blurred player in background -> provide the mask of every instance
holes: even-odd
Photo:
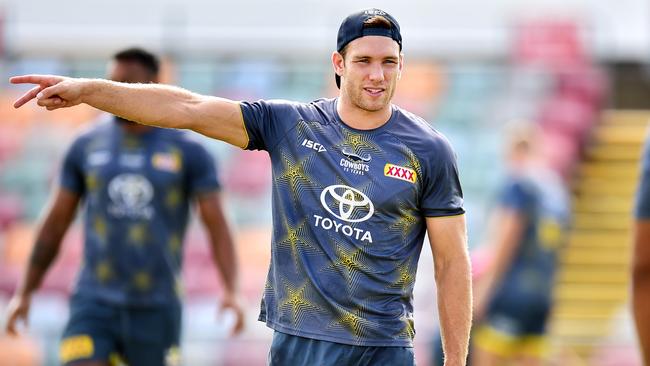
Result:
[[[303,103],[280,101],[239,102],[195,94],[182,89],[158,85],[129,85],[107,81],[35,75],[13,78],[12,82],[39,84],[15,103],[16,108],[37,96],[38,104],[52,110],[84,103],[144,124],[189,129],[243,148],[265,150],[270,154],[273,172],[273,231],[271,262],[259,318],[275,331],[269,355],[270,365],[414,365],[413,340],[414,334],[412,297],[417,265],[426,231],[434,258],[440,319],[447,366],[465,365],[471,319],[471,285],[462,194],[457,172],[455,155],[447,139],[420,118],[390,103],[403,67],[402,38],[398,22],[380,9],[368,9],[349,15],[339,27],[336,50],[331,59],[340,91],[338,98]]]
[[[557,174],[545,167],[535,139],[540,136],[532,126],[518,127],[513,131],[508,154],[509,174],[498,199],[498,206],[490,222],[491,233],[489,237],[492,258],[485,271],[475,285],[475,318],[478,324],[474,331],[472,350],[472,366],[504,365],[511,363],[525,365],[541,365],[546,354],[547,348],[545,336],[547,320],[553,303],[552,292],[557,265],[558,249],[565,243],[570,215],[570,206],[565,184]]]
[[[642,158],[641,175],[641,179],[637,191],[635,214],[634,237],[633,276],[633,290],[632,294],[633,308],[637,331],[639,338],[639,343],[645,365],[650,365],[650,138],[646,138],[646,141]]]
[[[70,302],[70,316],[60,345],[60,360],[62,364],[87,365],[107,365],[118,358],[133,366],[176,364],[180,356],[178,350],[181,327],[182,284],[181,280],[182,244],[189,217],[190,204],[195,201],[212,248],[213,258],[224,282],[223,307],[232,309],[237,316],[233,333],[241,331],[243,324],[243,312],[238,299],[238,272],[235,251],[221,205],[215,163],[205,148],[184,132],[140,125],[118,116],[90,127],[73,142],[64,158],[60,181],[38,232],[26,272],[17,292],[8,307],[7,332],[15,336],[17,320],[27,321],[32,296],[59,251],[63,236],[73,220],[79,204],[84,208],[84,255],[82,268]],[[115,54],[108,77],[115,82],[143,85],[158,82],[159,62],[155,56],[141,49],[129,49]]]

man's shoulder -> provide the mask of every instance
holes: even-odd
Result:
[[[195,158],[203,159],[205,158],[212,159],[213,157],[208,148],[207,144],[212,142],[210,139],[195,132],[170,129],[166,129],[161,133],[161,138],[171,143],[176,148],[180,150],[185,158],[191,160]]]
[[[445,135],[436,129],[428,122],[423,118],[402,108],[395,106],[395,113],[397,113],[398,128],[392,130],[395,135],[417,153],[426,154],[438,155],[441,153],[454,152],[450,142]]]
[[[170,142],[182,149],[189,149],[191,150],[203,147],[205,142],[208,138],[201,135],[195,132],[173,129],[160,129],[158,136],[159,140],[162,140]]]
[[[265,101],[270,107],[275,108],[279,110],[293,110],[299,112],[312,112],[329,113],[335,100],[331,99],[321,98],[309,102],[305,102],[281,99],[270,99]]]
[[[528,175],[521,173],[517,174],[509,173],[505,178],[502,184],[503,190],[504,192],[509,193],[516,192],[530,194],[534,193],[536,187],[535,180]]]
[[[98,120],[96,121],[92,122],[78,130],[73,137],[73,144],[85,144],[97,138],[107,138],[114,127],[112,122],[107,120]]]

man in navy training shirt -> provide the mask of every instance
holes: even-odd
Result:
[[[146,126],[130,122],[138,116],[115,117],[91,126],[75,139],[64,158],[59,185],[54,192],[52,203],[45,212],[25,275],[8,309],[7,333],[16,334],[16,321],[27,319],[32,296],[59,251],[62,239],[81,202],[84,213],[84,259],[70,303],[70,316],[60,345],[60,363],[67,365],[108,365],[118,358],[131,365],[164,365],[177,364],[180,357],[178,347],[180,338],[182,289],[181,272],[183,239],[188,221],[191,201],[196,203],[212,248],[213,258],[224,282],[223,306],[234,310],[236,315],[235,334],[243,328],[243,312],[238,299],[238,276],[235,252],[220,203],[219,188],[214,161],[205,149],[185,132]],[[110,68],[110,79],[127,87],[147,86],[157,81],[159,64],[155,56],[141,49],[128,49],[116,54]]]
[[[426,232],[433,252],[446,365],[465,365],[471,319],[471,285],[462,194],[457,172],[456,157],[447,139],[421,118],[390,103],[403,67],[402,40],[399,24],[393,17],[380,9],[368,9],[349,15],[339,27],[336,50],[331,59],[340,93],[337,98],[304,103],[276,100],[270,101],[240,102],[192,93],[176,87],[156,85],[129,85],[103,80],[76,79],[58,76],[30,75],[11,78],[12,82],[38,84],[15,103],[16,108],[36,97],[38,105],[52,110],[84,103],[145,125],[189,129],[246,149],[266,150],[270,155],[273,174],[273,230],[270,265],[259,318],[275,331],[268,361],[273,365],[414,365],[413,342],[414,334],[412,296],[418,260]]]
[[[543,365],[548,356],[547,321],[553,306],[553,289],[558,266],[558,251],[566,244],[570,217],[569,196],[564,183],[558,174],[548,167],[535,137],[540,135],[534,125],[522,125],[512,131],[508,148],[508,173],[497,198],[497,206],[492,215],[488,242],[491,259],[485,271],[475,283],[474,300],[476,325],[473,335],[473,344],[471,352],[472,366],[509,365]]]

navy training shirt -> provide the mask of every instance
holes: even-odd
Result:
[[[383,125],[373,130],[356,130],[342,122],[336,111],[336,99],[323,99],[308,104],[282,101],[241,102],[241,107],[249,141],[247,149],[267,150],[271,158],[273,179],[273,230],[270,267],[261,306],[260,320],[277,331],[309,338],[362,346],[411,346],[414,335],[412,296],[417,266],[426,230],[425,217],[463,215],[463,202],[454,153],[448,141],[420,118],[393,105],[391,118]]]
[[[502,280],[496,292],[495,298],[534,298],[538,306],[551,307],[553,287],[558,265],[558,251],[567,243],[571,212],[569,196],[564,184],[557,174],[541,168],[534,168],[520,174],[508,176],[499,198],[499,206],[514,211],[523,217],[524,229],[510,266],[505,272]]]
[[[74,292],[120,305],[155,305],[179,302],[182,292],[181,280],[182,244],[189,216],[190,199],[200,194],[214,191],[219,188],[214,161],[207,151],[187,133],[176,130],[153,128],[141,134],[128,133],[116,119],[97,124],[73,141],[65,157],[61,175],[61,187],[82,196],[84,215],[84,259]]]

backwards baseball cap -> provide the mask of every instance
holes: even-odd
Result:
[[[345,18],[338,31],[337,42],[337,51],[340,52],[353,40],[366,36],[383,36],[388,37],[394,40],[398,43],[400,51],[402,50],[402,39],[399,25],[395,19],[389,14],[379,9],[371,8],[354,13]],[[384,17],[390,24],[390,28],[365,25],[367,21],[376,16]],[[336,85],[340,88],[340,77],[337,73],[335,76]]]

